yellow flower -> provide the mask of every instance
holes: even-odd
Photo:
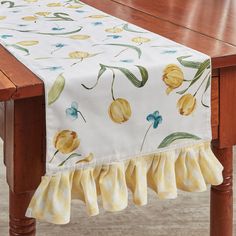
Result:
[[[112,28],[108,28],[104,31],[111,33],[119,33],[123,31],[123,29],[122,28],[114,27]]]
[[[36,41],[30,40],[32,41],[22,41],[17,43],[18,45],[25,46],[31,46],[35,45],[39,43],[40,42]]]
[[[68,37],[75,40],[85,40],[91,37],[88,35],[73,35]]]
[[[33,16],[28,16],[21,18],[26,21],[33,21],[37,20],[37,17]]]
[[[69,130],[63,130],[59,132],[54,136],[54,140],[53,140],[55,148],[59,151],[64,154],[67,154],[72,152],[79,147],[80,143],[80,140],[79,140],[76,132]]]
[[[179,109],[179,113],[182,115],[187,115],[185,116],[189,115],[195,110],[196,106],[196,99],[193,95],[188,93],[188,94],[183,95],[179,100],[177,104],[177,106]]]
[[[75,51],[70,53],[69,52],[69,57],[72,59],[82,59],[87,58],[91,55],[87,52],[79,51]]]
[[[82,7],[84,6],[78,5],[70,5],[66,7],[68,8],[77,9]]]
[[[132,39],[133,42],[141,44],[141,43],[145,43],[151,41],[150,39],[142,37],[136,37]]]
[[[167,95],[168,94],[174,89],[177,88],[182,85],[184,79],[184,75],[182,71],[177,65],[173,64],[169,64],[164,70],[163,76],[163,80],[168,87],[166,91]]]
[[[130,119],[131,113],[131,109],[130,105],[127,100],[121,98],[117,98],[119,99],[116,99],[110,104],[108,113],[109,113],[110,118],[115,122],[117,123],[121,123],[125,122]]]
[[[34,14],[37,14],[35,15],[43,16],[47,16],[51,14],[51,12],[38,12]]]
[[[88,18],[92,18],[97,19],[108,17],[107,15],[91,15],[89,16],[88,17]]]
[[[4,20],[6,17],[7,16],[0,16],[0,20]]]
[[[46,5],[49,7],[58,7],[62,6],[62,4],[58,2],[59,3],[50,3]]]

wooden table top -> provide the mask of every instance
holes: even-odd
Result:
[[[222,41],[232,45],[236,46],[236,0],[168,0],[160,0],[156,1],[150,0],[112,0],[115,2],[128,6],[132,8],[156,17],[157,18],[170,22],[176,25],[182,26],[205,35]]]
[[[223,0],[209,0],[207,2],[203,0],[162,0],[155,1],[151,0],[102,0],[97,1],[91,0],[82,0],[86,3],[109,14],[116,16],[128,22],[132,23],[182,44],[207,54],[212,57],[212,64],[213,68],[218,68],[236,65],[236,25],[234,24],[236,15],[236,5],[235,0],[221,1]],[[44,94],[44,89],[43,82],[36,77],[33,73],[18,61],[0,45],[0,101],[8,100],[10,97],[16,99],[36,96],[40,96]]]

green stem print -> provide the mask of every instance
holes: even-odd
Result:
[[[146,69],[144,67],[136,65],[138,69],[141,76],[141,80],[138,79],[131,71],[127,69],[122,67],[110,66],[102,64],[100,64],[100,69],[98,73],[97,79],[94,85],[90,86],[90,87],[84,84],[81,84],[85,89],[90,90],[95,88],[98,84],[102,76],[107,69],[110,69],[112,72],[112,79],[111,90],[112,98],[113,102],[109,105],[108,113],[112,121],[113,121],[120,124],[124,122],[128,121],[131,116],[131,108],[129,103],[126,99],[122,98],[115,98],[114,94],[114,90],[115,72],[117,70],[123,74],[134,86],[139,88],[143,87],[146,83],[148,79],[148,73]]]
[[[11,8],[20,7],[24,7],[27,5],[14,5],[16,4],[12,1],[1,1],[1,3],[0,1],[1,5],[9,5],[6,7]]]
[[[114,85],[115,77],[115,73],[113,69],[112,70],[112,81],[111,90],[112,98],[115,102],[114,91]]]
[[[191,55],[186,56],[182,56],[177,58],[177,59],[182,66],[194,69],[197,69],[197,71],[192,79],[188,80],[184,79],[184,74],[181,68],[175,64],[171,64],[167,65],[163,72],[163,76],[162,78],[164,82],[168,87],[166,91],[168,95],[172,90],[173,90],[181,86],[184,82],[188,83],[187,87],[180,91],[176,92],[177,94],[182,95],[178,101],[177,106],[181,115],[187,116],[193,113],[197,106],[197,101],[196,96],[200,89],[205,83],[205,89],[201,97],[201,103],[204,107],[209,108],[209,105],[207,105],[203,102],[204,98],[204,94],[205,94],[210,85],[210,70],[209,72],[210,66],[210,59],[208,59],[203,62],[188,61],[185,59],[191,57]],[[193,95],[187,92],[197,81],[200,81],[200,85],[197,88]],[[205,76],[202,80],[202,78],[206,72]]]
[[[140,80],[129,70],[125,68],[121,67],[104,65],[105,64],[100,64],[100,68],[96,82],[93,86],[90,87],[83,84],[81,84],[84,88],[90,90],[96,87],[97,86],[100,79],[104,72],[108,69],[114,70],[118,70],[125,75],[126,78],[135,86],[139,88],[144,86],[146,83],[148,79],[148,71],[144,67],[137,65],[135,66],[138,68],[141,75],[141,80]]]
[[[74,21],[73,19],[69,17],[69,14],[61,12],[57,12],[55,13],[54,13],[52,17],[44,17],[47,19],[51,21]]]
[[[141,145],[140,152],[142,151],[146,138],[148,133],[152,126],[152,125],[151,123],[147,130],[145,134]]]
[[[176,93],[181,94],[183,94],[194,84],[200,79],[203,74],[204,74],[205,70],[210,68],[210,60],[208,59],[206,60],[202,63],[200,65],[198,68],[198,69],[195,75],[194,74],[194,78],[191,81],[188,87],[185,89]],[[191,68],[196,68],[194,67],[196,64]],[[189,68],[189,63],[188,66]]]
[[[57,36],[64,35],[68,35],[80,32],[81,31],[83,27],[81,26],[77,26],[79,27],[75,30],[66,32],[56,32],[58,33],[52,32],[40,32],[33,30],[24,30],[14,29],[2,27],[0,27],[0,29],[5,29],[14,31],[26,33],[29,32],[37,34],[46,35],[53,35]]]
[[[59,151],[60,150],[56,150],[53,156],[50,160],[49,163],[51,163],[54,159],[56,155]]]
[[[158,149],[161,148],[167,147],[175,141],[177,140],[186,139],[200,140],[201,138],[195,135],[185,132],[176,132],[174,133],[173,133],[164,138],[160,144],[159,143]]]
[[[139,60],[140,58],[142,54],[142,53],[141,49],[136,46],[125,44],[118,44],[112,43],[108,43],[106,44],[95,44],[92,46],[103,45],[111,46],[126,47],[117,54],[114,56],[116,57],[120,56],[122,53],[129,49],[135,50],[134,51],[137,53]]]
[[[81,156],[82,155],[77,153],[73,153],[69,156],[63,161],[58,165],[58,167],[62,166],[69,160],[75,157]]]

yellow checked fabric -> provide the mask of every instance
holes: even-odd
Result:
[[[53,176],[48,176],[44,177],[31,202],[27,212],[27,216],[45,220],[57,224],[65,224],[70,221],[71,199],[81,199],[86,205],[87,211],[90,216],[97,215],[99,211],[97,200],[98,196],[101,195],[103,208],[108,211],[120,211],[127,207],[128,199],[128,187],[133,195],[133,202],[137,205],[141,206],[147,204],[147,186],[155,191],[160,199],[172,199],[177,197],[177,188],[185,191],[194,192],[199,192],[207,190],[206,184],[218,185],[223,182],[221,173],[223,169],[222,165],[218,162],[211,150],[209,142],[193,146],[172,151],[136,158],[123,162],[89,168],[82,170],[66,171]]]
[[[70,216],[71,198],[79,199],[85,202],[89,215],[96,215],[99,211],[97,199],[101,194],[104,209],[108,211],[118,211],[127,207],[128,189],[133,193],[133,200],[136,205],[143,205],[147,203],[147,187],[153,189],[161,199],[176,198],[178,188],[185,191],[205,191],[207,184],[217,185],[222,182],[222,166],[212,152],[210,147],[211,137],[211,60],[209,56],[100,11],[77,0],[18,0],[6,1],[0,0],[0,43],[44,82],[45,88],[47,147],[46,154],[46,173],[34,195],[26,213],[27,216],[58,224],[69,223]]]

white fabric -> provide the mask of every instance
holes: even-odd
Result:
[[[204,141],[211,141],[210,108],[210,60],[208,56],[158,35],[116,18],[78,1],[57,0],[56,4],[49,0],[20,0],[12,1],[15,5],[9,8],[8,4],[2,2],[0,9],[0,39],[3,46],[45,82],[47,143],[47,174],[55,173],[60,171],[77,169],[125,160],[136,157],[195,144]],[[148,72],[147,82],[139,87],[135,86],[117,67],[127,69],[131,72],[141,81],[141,75],[137,66]],[[193,80],[202,63],[207,60],[209,65],[205,67],[201,75],[193,84]],[[109,107],[113,100],[111,91],[113,72],[115,76],[113,88],[115,103],[109,115]],[[162,147],[158,148],[162,141],[172,133],[172,141]],[[96,84],[99,71],[103,72],[96,86],[92,89],[86,89],[83,85],[90,87]],[[61,86],[60,96],[57,88],[52,89],[56,79]],[[102,71],[101,64],[112,67]],[[192,85],[182,94],[177,93]],[[159,126],[154,128],[154,120]],[[181,60],[177,58],[187,56]],[[78,105],[77,112],[74,108]],[[56,13],[67,13],[65,15]],[[190,62],[190,66],[185,62]]]

